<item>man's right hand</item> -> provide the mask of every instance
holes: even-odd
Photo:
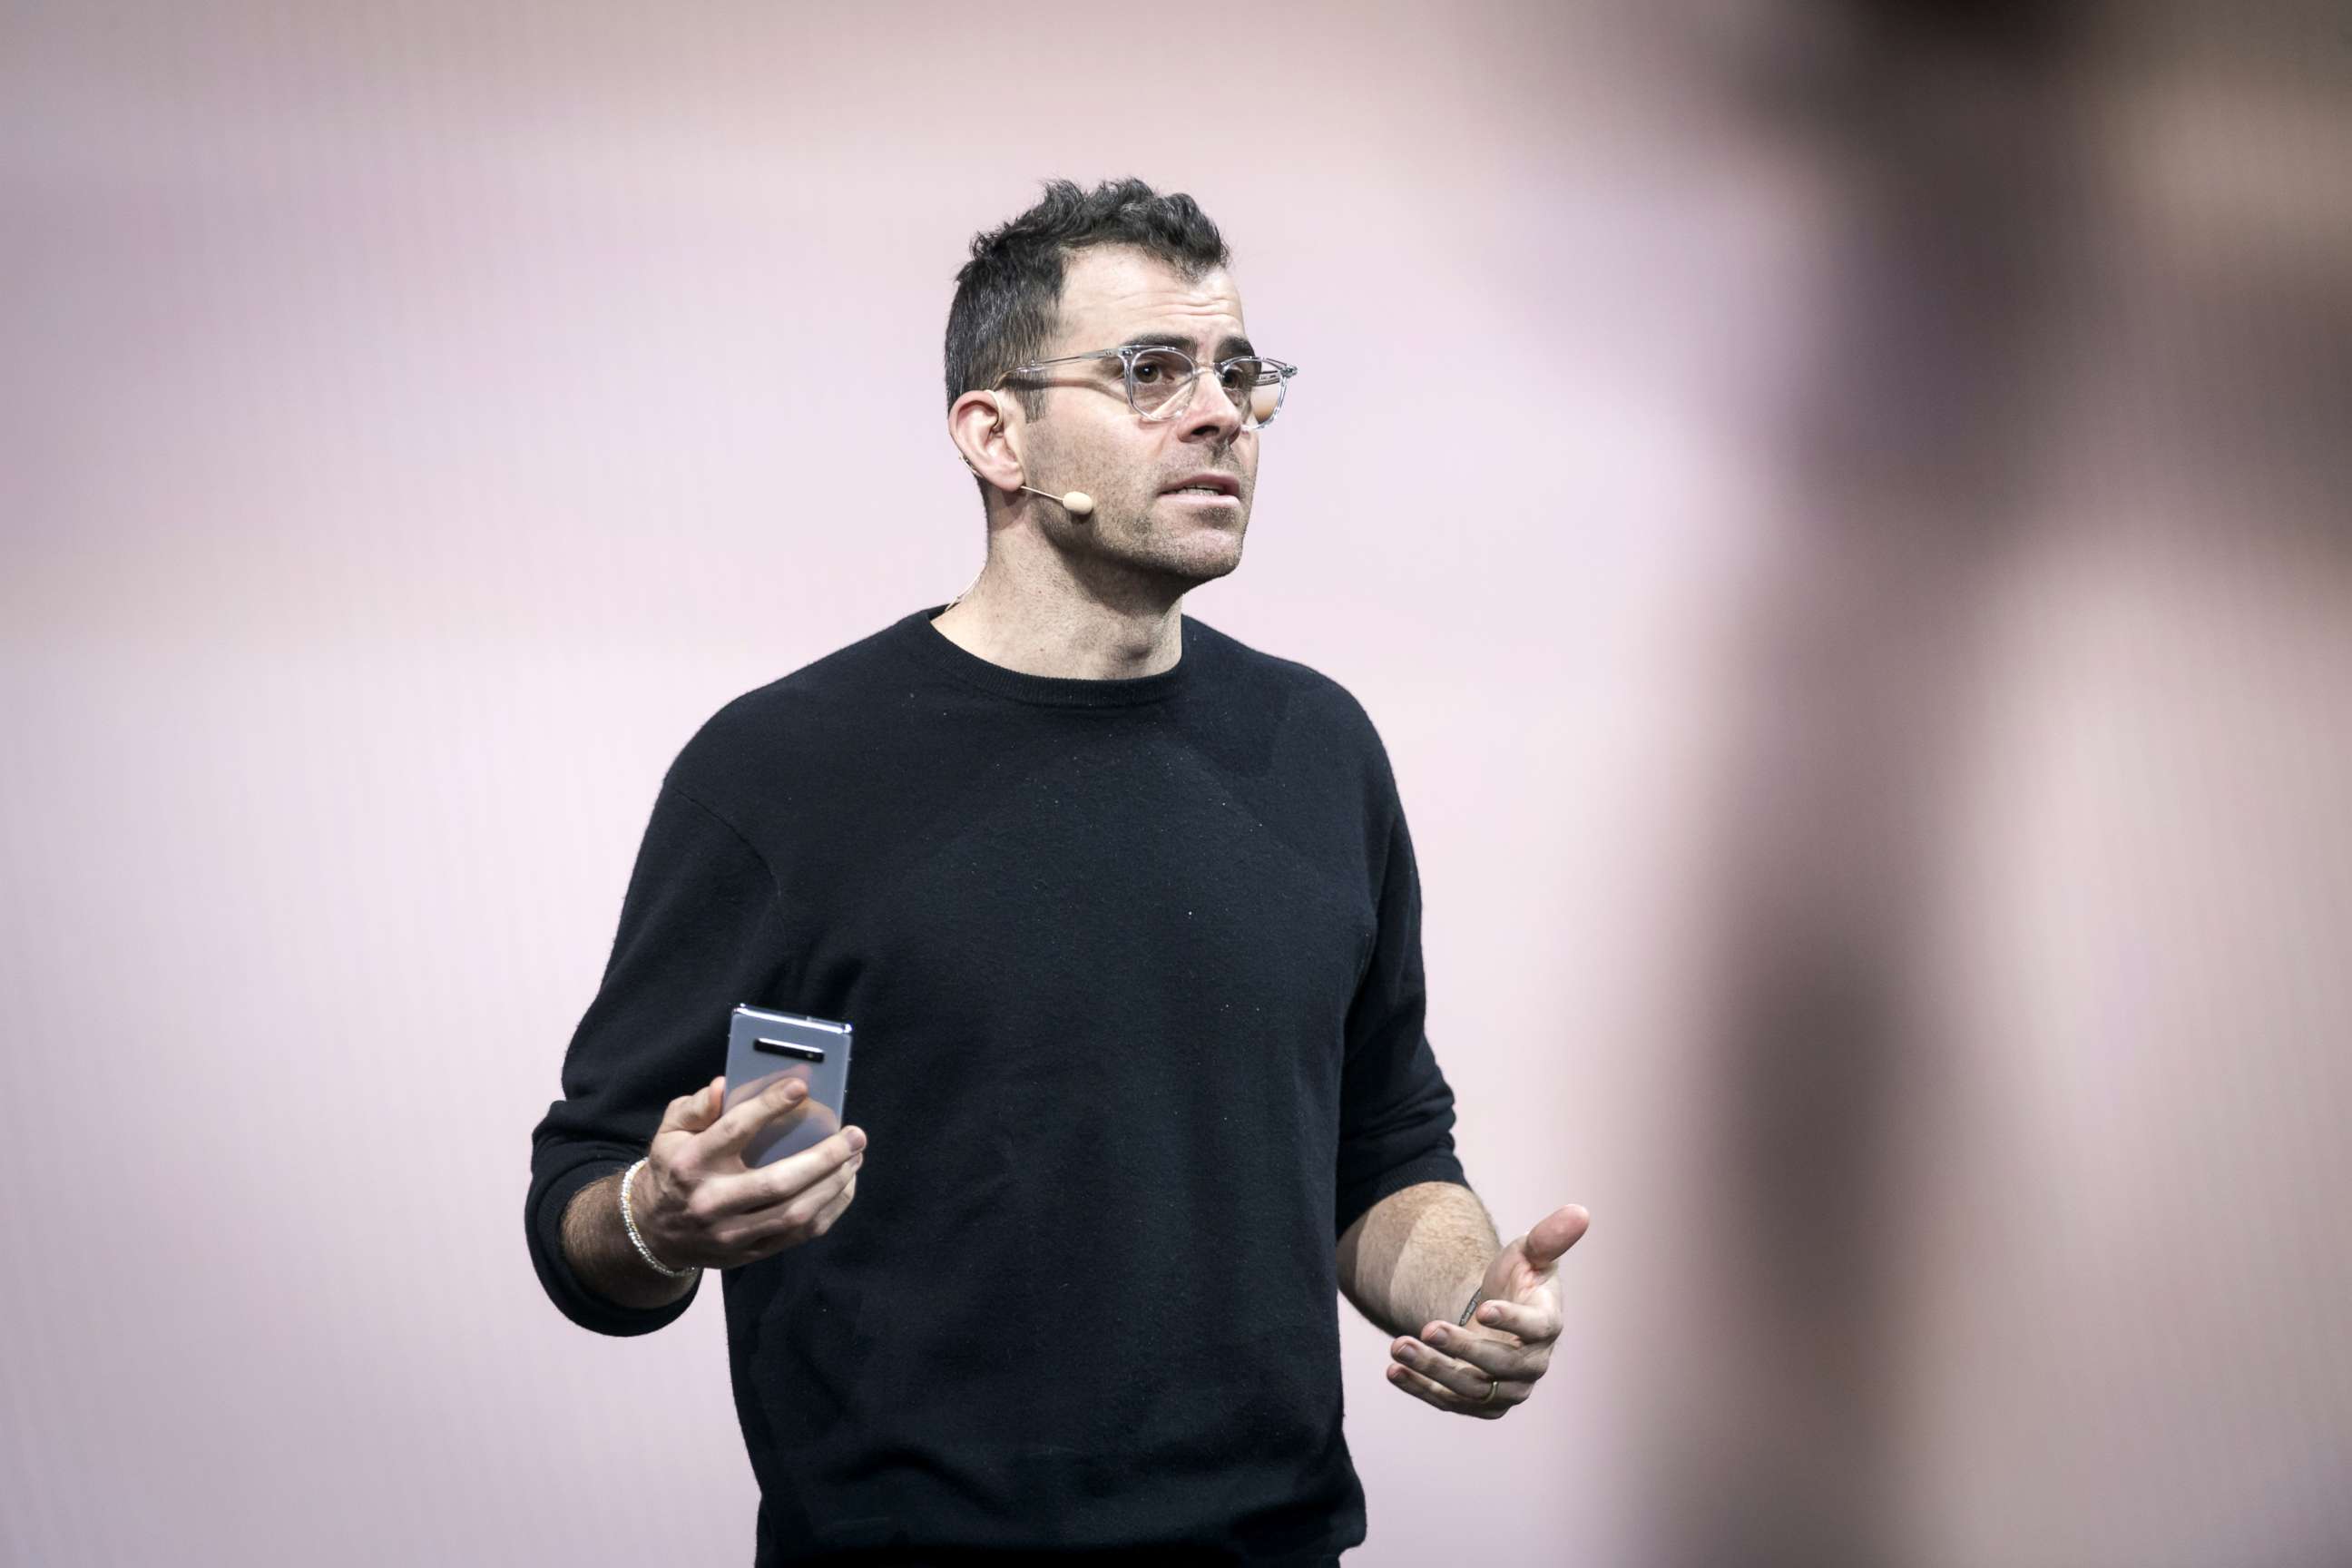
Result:
[[[763,1167],[746,1167],[740,1152],[758,1131],[770,1123],[803,1112],[807,1086],[796,1078],[784,1078],[722,1112],[726,1083],[720,1076],[695,1094],[671,1101],[650,1145],[647,1163],[630,1184],[630,1214],[650,1251],[670,1267],[731,1268],[751,1263],[824,1235],[853,1201],[866,1138],[861,1128],[846,1126],[809,1148]]]

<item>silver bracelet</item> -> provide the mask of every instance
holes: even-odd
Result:
[[[625,1174],[620,1189],[620,1203],[625,1228],[631,1240],[646,1263],[662,1275],[672,1278],[681,1278],[698,1272],[699,1265],[683,1268],[673,1268],[664,1265],[655,1258],[635,1226],[630,1204],[630,1184],[635,1173],[649,1162],[649,1156],[638,1160]]]

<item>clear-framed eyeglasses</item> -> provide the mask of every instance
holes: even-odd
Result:
[[[1203,371],[1213,373],[1220,388],[1240,414],[1242,428],[1254,430],[1272,422],[1282,405],[1288,380],[1297,373],[1297,365],[1256,356],[1240,356],[1202,367],[1181,350],[1161,346],[1130,344],[1013,367],[998,378],[989,390],[999,390],[1006,379],[1067,363],[1114,359],[1120,361],[1126,395],[1134,412],[1145,421],[1160,421],[1180,416],[1191,404]]]

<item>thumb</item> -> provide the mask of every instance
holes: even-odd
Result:
[[[1539,1271],[1550,1268],[1589,1229],[1590,1215],[1580,1205],[1567,1205],[1549,1215],[1528,1232],[1525,1239],[1524,1249],[1528,1266]]]
[[[682,1131],[690,1132],[700,1131],[713,1123],[724,1109],[724,1079],[722,1074],[691,1094],[672,1100],[656,1132]]]

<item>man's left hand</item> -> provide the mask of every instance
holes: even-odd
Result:
[[[1548,1367],[1562,1321],[1558,1260],[1587,1231],[1590,1214],[1578,1205],[1560,1207],[1502,1249],[1489,1265],[1479,1288],[1480,1304],[1466,1327],[1441,1321],[1427,1323],[1418,1338],[1409,1336],[1391,1342],[1391,1384],[1450,1413],[1495,1418],[1525,1401]]]

